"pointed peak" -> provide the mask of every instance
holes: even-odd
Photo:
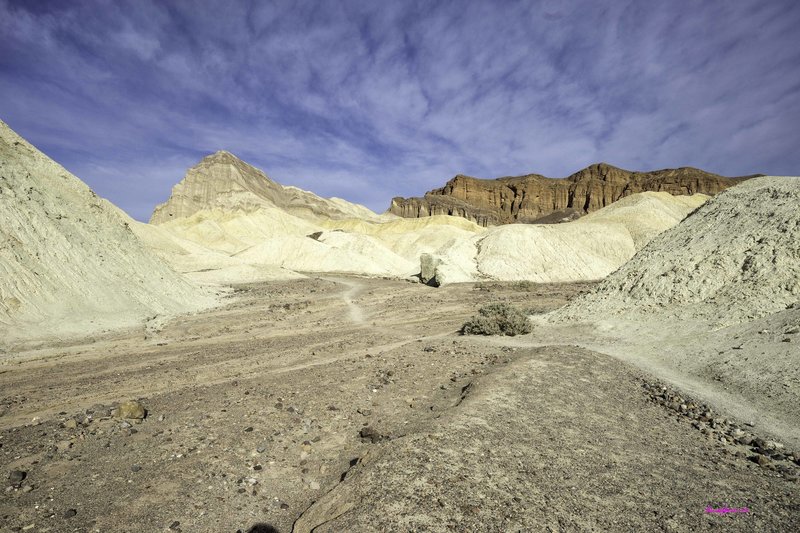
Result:
[[[189,170],[190,174],[193,170],[202,169],[206,169],[217,166],[234,166],[248,181],[257,180],[264,180],[273,186],[281,186],[274,182],[260,169],[241,159],[234,154],[225,150],[219,150],[202,158],[200,162]]]
[[[229,161],[240,161],[242,160],[230,152],[223,150],[219,150],[211,154],[203,157],[202,161],[206,162]]]
[[[588,168],[595,168],[602,171],[615,170],[624,170],[619,167],[609,164],[605,162],[600,162],[589,166]]]
[[[218,165],[232,165],[245,172],[257,174],[269,180],[266,174],[260,169],[243,160],[234,154],[225,150],[219,150],[202,158],[199,163],[191,168],[201,168]]]

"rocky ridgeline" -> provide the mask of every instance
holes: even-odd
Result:
[[[485,226],[513,223],[554,223],[573,220],[587,213],[595,211],[631,194],[649,191],[663,191],[675,195],[690,195],[698,193],[712,195],[753,176],[730,178],[689,167],[642,172],[629,171],[600,162],[562,179],[555,179],[536,174],[494,179],[482,179],[461,175],[454,177],[444,187],[427,192],[424,197],[405,198],[397,197],[392,200],[389,212],[407,218],[418,218],[436,215],[449,215],[463,217]]]
[[[705,404],[696,401],[671,389],[662,383],[645,381],[642,386],[652,401],[678,414],[680,419],[691,420],[691,425],[712,440],[725,445],[729,452],[741,458],[745,458],[766,469],[777,472],[788,480],[796,482],[800,481],[800,450],[790,451],[782,443],[757,436],[747,429],[750,424],[741,424],[717,414]]]

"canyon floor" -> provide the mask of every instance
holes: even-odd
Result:
[[[221,308],[132,331],[30,349],[0,363],[0,462],[4,484],[0,493],[0,531],[182,531],[186,532],[393,531],[791,531],[800,523],[800,485],[790,449],[765,459],[723,433],[748,428],[746,421],[723,420],[725,406],[704,406],[651,375],[620,360],[570,344],[540,346],[532,336],[508,339],[458,335],[460,325],[486,303],[507,302],[540,314],[558,308],[590,284],[539,285],[524,283],[458,284],[437,289],[402,281],[339,276],[238,286]],[[125,400],[138,400],[148,411],[140,424],[111,417],[111,409]],[[701,424],[687,412],[714,408],[714,423]],[[724,508],[741,512],[707,512]]]

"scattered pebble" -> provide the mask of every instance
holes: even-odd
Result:
[[[770,465],[772,462],[769,458],[764,455],[758,454],[757,455],[751,456],[751,460],[758,464],[760,466],[764,467]]]
[[[643,387],[653,401],[692,420],[691,425],[705,435],[717,442],[730,446],[728,451],[738,457],[747,458],[758,465],[771,470],[778,470],[787,475],[798,475],[792,462],[800,463],[790,452],[782,450],[783,445],[775,441],[768,441],[762,438],[749,434],[732,421],[714,414],[712,410],[706,406],[696,403],[675,393],[665,386],[660,384],[644,382]],[[753,422],[745,422],[744,426],[753,427]],[[741,449],[746,446],[749,450]]]
[[[363,442],[367,442],[376,443],[388,439],[388,437],[380,433],[370,426],[364,426],[360,431],[359,436]]]
[[[19,470],[11,470],[8,478],[11,483],[15,485],[20,484],[24,480],[25,480],[27,476],[27,472]]]

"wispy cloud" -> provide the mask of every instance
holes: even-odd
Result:
[[[390,196],[421,194],[459,172],[486,177],[533,172],[562,177],[596,160],[636,169],[691,165],[726,174],[800,174],[800,37],[800,6],[794,1],[693,2],[517,2],[507,1],[301,2],[148,1],[47,3],[0,0],[0,117],[112,201],[143,220],[189,167],[206,153],[225,148],[262,168],[278,181],[386,209]]]

